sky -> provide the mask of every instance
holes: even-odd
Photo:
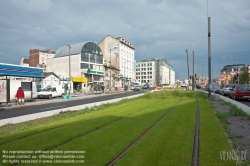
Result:
[[[133,43],[135,47],[135,59],[137,62],[144,58],[164,57],[174,68],[176,75],[176,79],[183,80],[187,78],[188,73],[186,48],[188,52],[189,66],[190,76],[193,72],[193,63],[192,56],[194,51],[195,72],[199,76],[208,77],[208,17],[211,17],[211,50],[212,78],[218,78],[220,73],[220,69],[227,64],[250,64],[250,0],[244,0],[150,0],[62,0],[1,0],[0,11],[0,63],[20,64],[20,58],[29,58],[29,50],[34,49],[51,49],[55,51],[60,47],[71,44],[89,41],[100,42],[108,35],[115,37],[122,36]]]

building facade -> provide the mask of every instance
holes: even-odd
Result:
[[[85,42],[64,46],[59,48],[56,52],[53,58],[47,60],[47,71],[56,73],[60,78],[62,80],[70,80],[71,93],[74,90],[78,90],[89,85],[93,88],[100,88],[100,84],[104,82],[103,52],[102,51],[96,42]]]
[[[174,85],[175,83],[175,72],[172,65],[167,62],[168,61],[163,58],[150,58],[146,59],[142,59],[141,62],[137,62],[136,65],[136,80],[137,80],[142,84],[148,83],[154,86],[167,85]]]
[[[32,49],[34,50],[30,50],[29,57],[29,58],[28,62],[30,67],[39,67],[46,68],[47,63],[47,59],[53,58],[55,56],[55,52],[50,49],[46,50]],[[24,63],[28,61],[24,59],[23,58],[23,63],[21,58],[21,64],[26,64]]]
[[[239,75],[242,71],[244,66],[245,67],[246,67],[245,64],[234,64],[232,65],[227,65],[221,68],[221,75],[220,73],[221,84],[228,84],[233,77],[238,73]],[[235,81],[234,83],[236,83]]]
[[[114,87],[123,87],[126,85],[130,86],[128,85],[132,82],[131,81],[135,80],[135,72],[134,68],[135,56],[135,48],[132,42],[122,37],[114,37],[107,35],[99,44],[99,45],[102,50],[104,54],[104,63],[106,62],[110,63],[111,66],[116,74],[115,74],[117,79],[114,84]],[[107,73],[105,78],[106,79],[104,80],[109,80],[110,74]],[[106,81],[106,85],[107,84],[109,83]]]

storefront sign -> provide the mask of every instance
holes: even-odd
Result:
[[[87,83],[87,78],[79,77],[72,77],[72,82],[78,82]]]
[[[104,75],[104,72],[103,71],[91,70],[93,69],[88,69],[88,73],[90,74],[103,75]]]

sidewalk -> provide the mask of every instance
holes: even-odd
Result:
[[[4,103],[0,104],[0,111],[13,108],[29,106],[36,105],[42,105],[47,103],[62,102],[69,100],[76,100],[81,99],[94,97],[102,95],[108,95],[110,94],[101,93],[101,91],[96,91],[98,92],[91,92],[87,94],[80,93],[78,92],[74,94],[71,94],[72,98],[73,99],[63,99],[62,97],[58,97],[51,99],[34,99],[34,101],[25,101],[25,105],[20,105],[14,101],[9,103],[8,104],[7,106],[6,103]]]

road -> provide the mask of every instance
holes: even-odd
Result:
[[[250,99],[246,100],[238,100],[236,101],[250,107]],[[206,89],[202,88],[199,90],[203,90],[206,91],[204,90]],[[225,97],[226,97],[226,96],[225,95]]]
[[[132,91],[128,91],[124,93],[113,94],[107,95],[96,95],[95,97],[87,98],[83,98],[77,97],[73,99],[75,100],[63,100],[60,98],[51,99],[51,102],[47,103],[48,99],[42,99],[44,100],[39,99],[36,101],[32,102],[32,104],[22,106],[14,107],[13,108],[9,107],[10,108],[0,110],[0,120],[15,117],[37,113],[53,110],[62,108],[66,108],[74,106],[82,105],[90,103],[92,103],[109,100],[117,98],[120,98],[137,94],[143,93],[146,91],[135,91],[137,92]]]

